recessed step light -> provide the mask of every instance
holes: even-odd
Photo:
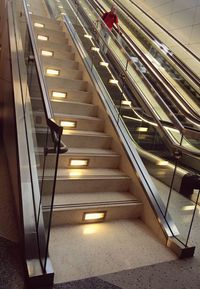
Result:
[[[52,57],[54,55],[53,51],[43,50],[42,49],[41,54],[44,56]]]
[[[40,28],[44,28],[46,26],[44,24],[35,22],[34,25],[35,27]]]
[[[75,128],[77,124],[77,122],[73,121],[60,121],[60,125],[63,127],[68,128]]]
[[[148,127],[138,127],[136,130],[136,131],[141,132],[147,132],[148,131]]]
[[[88,166],[89,160],[87,159],[71,159],[70,162],[70,166],[77,167],[84,167]]]
[[[37,38],[38,40],[47,41],[48,41],[49,37],[44,35],[38,35]]]
[[[92,51],[99,52],[100,50],[100,48],[93,46],[91,48]]]
[[[131,101],[126,100],[122,100],[121,103],[123,105],[127,106],[131,106]]]
[[[85,34],[84,37],[90,39],[92,39],[92,36],[88,34]]]
[[[91,221],[89,222],[101,221],[105,220],[106,215],[106,211],[102,211],[104,212],[88,212],[90,213],[85,212],[83,215],[83,221]]]
[[[46,74],[52,76],[56,76],[60,75],[60,70],[48,68],[46,70]]]
[[[68,93],[62,92],[53,91],[52,93],[52,97],[59,98],[66,98],[67,94]]]
[[[63,6],[61,5],[59,5],[58,8],[63,9]]]
[[[166,166],[170,163],[167,161],[159,161],[157,164],[157,165],[162,166]]]
[[[32,11],[29,11],[29,14],[32,15],[33,14]]]
[[[110,79],[109,82],[110,84],[114,84],[117,85],[118,84],[118,80],[114,79]]]
[[[109,63],[103,61],[99,63],[101,66],[108,67],[109,65]]]
[[[60,14],[66,16],[66,13],[65,12],[61,12]]]

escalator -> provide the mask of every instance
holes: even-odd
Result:
[[[179,94],[180,94],[183,103],[194,116],[199,120],[199,78],[193,73],[191,69],[187,66],[171,51],[162,43],[157,38],[157,37],[134,16],[130,12],[126,7],[125,3],[123,4],[118,1],[113,1],[118,7],[118,12],[122,25],[126,32],[126,38],[128,35],[128,41],[135,41],[135,47],[138,47],[145,55],[145,57],[151,61],[153,66],[157,69],[160,74],[160,76],[166,78],[165,82],[167,83],[171,90]],[[100,4],[96,1],[94,2],[98,3],[98,8],[102,12],[105,8],[108,8],[108,4]],[[189,108],[188,103],[192,104]],[[129,27],[128,31],[126,27]]]
[[[111,62],[109,67],[116,78],[119,76],[126,76],[119,78],[119,82],[123,88],[123,92],[118,87],[118,95],[115,90],[111,95],[114,103],[118,106],[123,119],[128,128],[129,132],[133,138],[135,142],[139,144],[144,150],[148,150],[152,155],[156,154],[158,157],[163,158],[170,162],[175,158],[173,154],[176,147],[182,149],[184,156],[180,161],[185,168],[194,172],[199,173],[199,130],[191,127],[192,126],[185,121],[186,117],[182,114],[178,120],[177,115],[177,110],[174,110],[167,105],[163,103],[163,98],[167,93],[165,89],[160,96],[160,91],[146,91],[150,94],[154,95],[155,99],[151,98],[154,108],[160,105],[159,109],[156,113],[161,113],[156,122],[154,115],[155,115],[155,111],[149,110],[148,103],[148,98],[146,104],[144,101],[144,93],[141,97],[141,92],[136,89],[134,85],[130,84],[130,80],[127,82],[127,76],[123,70],[120,70],[120,62],[108,52],[107,59]],[[79,7],[80,11],[80,14],[84,15],[84,19],[88,18],[86,14],[90,14],[90,18],[94,21],[95,15],[92,15],[92,8],[90,8],[86,2],[83,2],[84,10]],[[145,66],[145,73],[139,74],[143,82],[147,75],[152,78],[152,74],[148,73]],[[123,105],[123,93],[125,93],[129,101],[129,105]],[[95,34],[90,27],[90,33],[95,38]],[[109,78],[108,74],[105,74],[105,82]],[[169,135],[168,140],[165,139],[164,133]],[[114,50],[114,44],[111,44],[111,50]],[[173,143],[175,144],[174,149],[171,148]],[[97,71],[101,73],[99,66]],[[90,54],[90,47],[87,48]],[[148,85],[148,78],[145,83]],[[98,41],[96,38],[96,43],[98,46]],[[182,123],[179,122],[182,117]],[[95,61],[100,62],[96,58]],[[184,131],[184,134],[179,132]],[[95,6],[96,11],[98,7]]]

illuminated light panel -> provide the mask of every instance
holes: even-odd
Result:
[[[187,205],[189,206],[185,206],[181,209],[184,211],[193,211],[195,209],[195,205]]]
[[[109,63],[103,61],[99,63],[102,67],[103,66],[108,67],[109,65]]]
[[[67,94],[68,93],[54,91],[52,93],[52,97],[61,98],[66,98]]]
[[[123,105],[131,106],[131,101],[126,100],[122,100],[121,103]]]
[[[106,212],[105,211],[103,212],[98,212],[84,213],[83,216],[83,221],[92,221],[90,222],[95,221],[93,222],[98,221],[102,221],[104,220],[106,216]]]
[[[147,132],[148,130],[148,128],[146,127],[141,127],[137,128],[137,131],[140,132]]]
[[[79,167],[82,166],[83,167],[88,166],[89,160],[87,159],[71,159],[70,162],[70,166],[77,167],[75,166]]]
[[[99,52],[100,50],[100,48],[93,46],[91,48],[92,51]]]
[[[53,55],[53,51],[42,50],[41,53],[44,57],[45,56],[52,57]]]
[[[29,10],[29,14],[31,15],[34,14],[30,11]]]
[[[110,79],[109,82],[111,84],[116,84],[117,85],[118,84],[118,80],[114,79]]]
[[[92,36],[88,34],[85,34],[84,37],[90,39],[92,39]]]
[[[75,128],[77,123],[74,121],[60,121],[60,125],[63,127],[71,128]]]
[[[47,37],[49,36],[39,35],[37,37],[38,40],[47,41],[48,41],[49,38]]]
[[[38,22],[34,23],[34,26],[38,28],[44,28],[46,26],[44,24],[40,23],[36,23]]]
[[[51,69],[50,68],[46,69],[46,74],[49,75],[54,76],[58,76],[60,73],[60,71],[55,69]]]
[[[66,13],[64,12],[59,13],[62,15],[65,15],[66,17]]]
[[[157,164],[160,166],[165,166],[169,164],[169,162],[167,161],[159,161]]]
[[[63,9],[63,6],[61,5],[59,5],[58,8]]]
[[[27,7],[30,7],[30,4],[27,4]]]

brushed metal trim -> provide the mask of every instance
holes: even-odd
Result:
[[[43,273],[39,258],[36,223],[36,210],[38,210],[38,202],[40,194],[39,191],[39,185],[37,179],[36,163],[34,154],[32,134],[31,133],[31,119],[26,117],[27,122],[25,126],[25,117],[23,107],[23,93],[25,92],[26,80],[24,72],[25,65],[22,60],[22,58],[20,59],[22,78],[19,69],[19,60],[17,57],[17,48],[22,47],[21,39],[19,29],[17,24],[16,15],[14,12],[14,2],[8,2],[8,11],[9,31],[10,41],[11,59],[15,108],[17,133],[18,149],[20,183],[21,183],[22,206],[24,227],[24,232],[25,252],[27,273],[29,278],[29,282],[30,286],[36,286],[44,284],[48,285],[53,284],[53,278],[54,274],[50,260],[47,260],[46,274]],[[26,130],[28,134],[30,149],[28,149],[26,136]],[[43,225],[39,229],[43,236],[45,234]],[[31,161],[33,165],[30,169],[28,156],[30,156]],[[29,95],[27,99],[30,103]],[[34,182],[30,181],[33,177]],[[33,207],[35,203],[37,207]],[[34,195],[32,194],[34,189]]]

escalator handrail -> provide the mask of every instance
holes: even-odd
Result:
[[[50,100],[49,101],[48,90],[47,85],[44,76],[41,61],[38,52],[36,39],[32,23],[29,12],[27,6],[26,0],[23,0],[23,4],[25,15],[26,20],[29,33],[33,50],[35,62],[36,62],[37,71],[42,92],[42,95],[44,107],[45,112],[46,122],[50,129],[51,134],[55,147],[58,141],[58,134],[62,134],[63,128],[63,127],[58,125],[55,120],[54,118],[53,111]],[[64,154],[67,150],[67,149],[66,145],[61,141],[61,144],[59,152]]]
[[[185,154],[199,157],[200,156],[200,152],[192,152],[192,151],[185,148],[180,145],[174,144],[164,128],[162,123],[154,113],[152,108],[150,107],[148,102],[143,100],[146,99],[141,95],[142,93],[133,83],[131,79],[130,81],[130,85],[132,85],[133,90],[137,90],[137,92],[140,96],[144,103],[148,108],[154,120],[158,125],[160,129],[164,135],[169,146],[170,146],[172,151],[178,150]],[[158,99],[159,97],[159,102],[162,103],[162,104],[168,112],[168,114],[172,116],[177,123],[179,123],[179,129],[186,134],[187,133],[187,129],[185,129],[179,121],[180,120],[177,120],[173,113],[165,103],[161,97],[157,94]],[[126,79],[130,79],[129,78],[128,74],[124,70],[117,58],[114,55],[113,57],[117,63],[119,69],[120,66],[121,70],[121,74],[122,72],[126,77]],[[88,18],[87,18],[90,23],[91,27],[92,26],[95,33],[99,34],[99,32],[92,21]],[[130,59],[129,55],[124,51],[122,52],[125,53],[125,56]],[[83,15],[84,13],[87,17],[87,15],[82,7],[81,7]],[[109,34],[113,35],[112,32]],[[105,45],[107,45],[106,43],[105,41]],[[199,137],[199,132],[198,135]]]

